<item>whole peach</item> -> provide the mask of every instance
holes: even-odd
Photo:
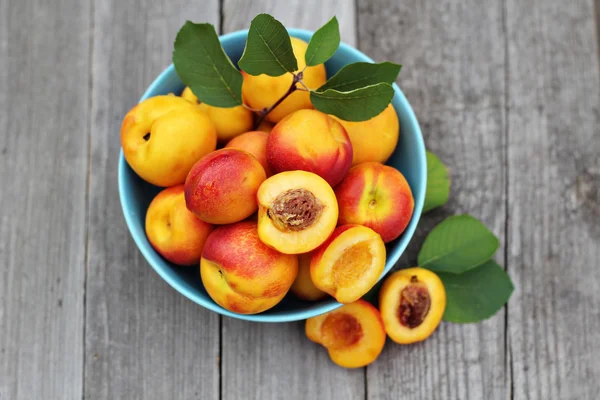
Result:
[[[206,239],[213,229],[212,225],[202,221],[193,214],[186,208],[183,184],[162,190],[152,201],[147,211],[145,222],[145,230],[149,241],[156,251],[169,261],[179,265],[198,265]]]
[[[129,111],[124,118],[121,128],[121,140],[124,156],[131,168],[143,179],[152,184],[165,187],[183,183],[188,173],[195,162],[216,148],[216,133],[214,125],[210,120],[198,107],[179,97],[166,95],[153,97],[142,102]]]
[[[242,87],[242,94],[245,103],[255,109],[261,109],[272,106],[279,99],[283,96],[292,84],[293,78],[291,74],[286,74],[276,77],[272,77],[264,74],[256,76],[249,75],[242,71],[244,79]],[[291,38],[292,48],[298,64],[298,70],[303,72],[303,81],[306,86],[311,89],[316,89],[324,84],[326,80],[326,71],[323,63],[315,66],[306,67],[305,56],[306,50],[308,46],[306,42],[296,38]],[[265,117],[269,122],[278,122],[287,115],[297,110],[302,109],[313,108],[308,91],[295,91]]]
[[[273,174],[267,163],[266,150],[267,141],[269,134],[261,131],[251,131],[242,134],[236,137],[226,144],[225,148],[235,148],[246,151],[254,156],[258,160],[265,170],[267,177],[271,176]]]
[[[235,224],[219,227],[209,236],[205,244],[200,266],[202,282],[211,298],[219,305],[231,311],[243,314],[250,314],[262,312],[276,305],[286,295],[296,276],[298,268],[298,263],[296,255],[284,255],[262,243],[257,234],[257,227],[255,222],[241,222]]]
[[[375,117],[366,121],[356,122],[344,121],[334,116],[345,128],[353,147],[353,166],[360,163],[372,161],[384,163],[392,154],[397,144],[399,135],[399,120],[394,108],[391,103],[384,111]]]
[[[205,222],[216,224],[227,224],[240,221],[252,215],[258,208],[256,195],[259,187],[266,178],[265,170],[253,155],[241,150],[229,148],[216,151],[204,157],[193,166],[185,182],[185,197],[187,208]]]
[[[328,115],[316,110],[299,110],[289,115],[275,126],[269,135],[267,143],[267,162],[275,173],[284,171],[301,170],[312,172],[322,177],[332,186],[337,185],[345,176],[351,165],[353,154],[352,146],[343,126]]]
[[[412,216],[414,207],[414,201],[410,187],[403,175],[397,170],[389,166],[374,162],[368,162],[352,167],[343,181],[336,187],[335,191],[339,207],[339,224],[360,224],[368,227],[380,234],[385,243],[395,240],[406,228]]]

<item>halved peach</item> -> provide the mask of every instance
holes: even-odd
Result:
[[[446,300],[446,293],[442,282],[436,274],[426,269],[416,267],[398,271],[389,276],[384,282],[379,295],[379,305],[387,334],[395,342],[401,344],[409,344],[424,340],[431,335],[439,325],[445,310]]]
[[[314,173],[303,171],[289,171],[274,175],[263,182],[258,190],[258,234],[262,242],[285,254],[300,254],[314,250],[328,238],[335,228],[338,216],[338,206],[333,190],[325,180]]]
[[[369,291],[377,282],[385,267],[386,255],[385,245],[380,235],[371,229],[363,226],[348,224],[336,228],[332,235],[313,253],[310,270],[312,280],[318,288],[334,297],[341,303],[351,303],[357,300]]]
[[[305,253],[298,256],[298,274],[290,290],[297,297],[303,300],[310,301],[317,301],[328,295],[316,287],[312,281],[310,274],[310,262],[312,255],[311,253]]]
[[[343,306],[331,312],[307,319],[305,327],[306,336],[312,341],[320,344],[327,348],[331,360],[339,366],[347,368],[357,368],[365,366],[373,362],[380,354],[385,344],[386,337],[382,319],[378,310],[365,300],[356,300],[358,301]]]

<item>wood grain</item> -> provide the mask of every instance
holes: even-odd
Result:
[[[505,166],[504,73],[505,57],[502,24],[502,4],[494,1],[464,3],[451,1],[403,2],[390,1],[373,3],[365,0],[358,3],[359,47],[377,61],[388,60],[404,64],[398,82],[417,114],[428,148],[438,155],[450,168],[452,184],[450,200],[446,206],[422,217],[416,236],[401,259],[399,266],[415,266],[418,250],[426,234],[449,214],[469,213],[484,221],[502,240],[505,226]],[[508,378],[505,367],[505,330],[504,311],[487,321],[474,325],[442,324],[433,336],[421,344],[402,346],[389,341],[379,359],[367,368],[367,397],[371,399],[505,399],[508,395]],[[502,246],[496,258],[500,263],[504,262]]]
[[[218,1],[112,1],[96,1],[94,24],[91,162],[89,253],[87,296],[85,371],[85,399],[217,399],[219,395],[219,325],[218,316],[184,298],[160,278],[143,258],[131,239],[123,218],[117,192],[117,168],[120,124],[124,115],[137,101],[148,85],[171,61],[172,44],[179,27],[188,19],[219,24]]]
[[[600,390],[600,278],[598,263],[600,256],[600,85],[600,71],[593,1],[508,1],[506,10],[509,54],[508,117],[509,204],[508,269],[519,288],[510,301],[508,310],[509,346],[512,359],[513,392],[514,398],[543,399],[598,399]]]
[[[309,341],[304,335],[304,322],[271,325],[252,323],[223,317],[222,390],[222,398],[226,400],[251,399],[348,399],[364,399],[364,369],[345,370],[336,366],[331,362],[325,349]],[[339,20],[342,39],[347,42],[354,43],[356,35],[354,27],[354,9],[353,2],[347,1],[322,2],[318,1],[300,1],[280,2],[260,1],[246,2],[225,0],[223,10],[223,28],[225,32],[248,28],[252,18],[259,13],[267,12],[273,15],[287,26],[315,30],[336,14]]]
[[[0,0],[0,266],[0,399],[76,399],[82,396],[83,304],[88,146],[89,54],[90,1],[81,0],[63,0],[50,3],[36,0],[12,1]]]

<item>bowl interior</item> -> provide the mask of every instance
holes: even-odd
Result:
[[[161,189],[150,184],[139,178],[126,162],[121,151],[119,161],[119,186],[120,198],[126,222],[136,244],[146,259],[159,275],[178,291],[193,301],[209,309],[227,316],[249,320],[265,322],[278,322],[300,320],[324,313],[340,306],[334,299],[328,298],[318,302],[305,302],[297,299],[290,294],[274,308],[257,315],[242,315],[230,312],[219,306],[209,297],[202,284],[199,274],[199,268],[191,267],[178,267],[166,261],[152,248],[145,235],[144,221],[147,208],[153,198]],[[384,275],[395,265],[413,235],[422,210],[426,186],[426,161],[424,144],[417,120],[408,102],[398,87],[394,83],[395,95],[392,102],[399,117],[401,132],[398,145],[391,158],[387,163],[402,172],[410,185],[415,201],[414,214],[405,232],[397,239],[387,245],[387,258]],[[179,94],[184,88],[172,65],[152,83],[140,101],[153,96],[171,93]],[[326,64],[328,78],[346,64],[359,61],[372,62],[370,58],[348,45],[342,43],[336,53]],[[241,56],[246,42],[247,31],[238,31],[221,37],[222,46],[235,64]],[[290,35],[309,41],[312,33],[304,30],[290,29]]]

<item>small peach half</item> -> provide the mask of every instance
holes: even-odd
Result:
[[[338,216],[338,206],[333,190],[325,180],[314,173],[303,171],[288,171],[274,175],[263,182],[257,192],[258,206],[258,234],[262,242],[284,254],[300,254],[314,250],[328,238],[335,228]]]
[[[331,360],[339,366],[347,368],[357,368],[365,366],[373,362],[380,354],[385,344],[386,337],[382,319],[378,310],[365,300],[357,300],[357,301],[343,306],[331,312],[307,319],[305,327],[306,336],[312,341],[320,344],[327,348]]]
[[[310,274],[310,262],[312,255],[311,253],[306,253],[298,255],[298,274],[291,288],[291,292],[300,299],[307,301],[317,301],[328,295],[316,287],[312,281]]]
[[[336,228],[332,235],[312,254],[310,271],[312,280],[318,288],[336,298],[338,302],[347,304],[356,301],[369,291],[377,282],[385,267],[386,255],[385,245],[379,234],[369,228],[363,226],[348,224]]]
[[[386,332],[393,341],[400,344],[408,344],[423,341],[432,334],[439,325],[445,310],[446,302],[446,293],[442,282],[436,274],[426,269],[416,267],[398,271],[389,276],[385,281],[380,291],[379,298],[379,304]]]

